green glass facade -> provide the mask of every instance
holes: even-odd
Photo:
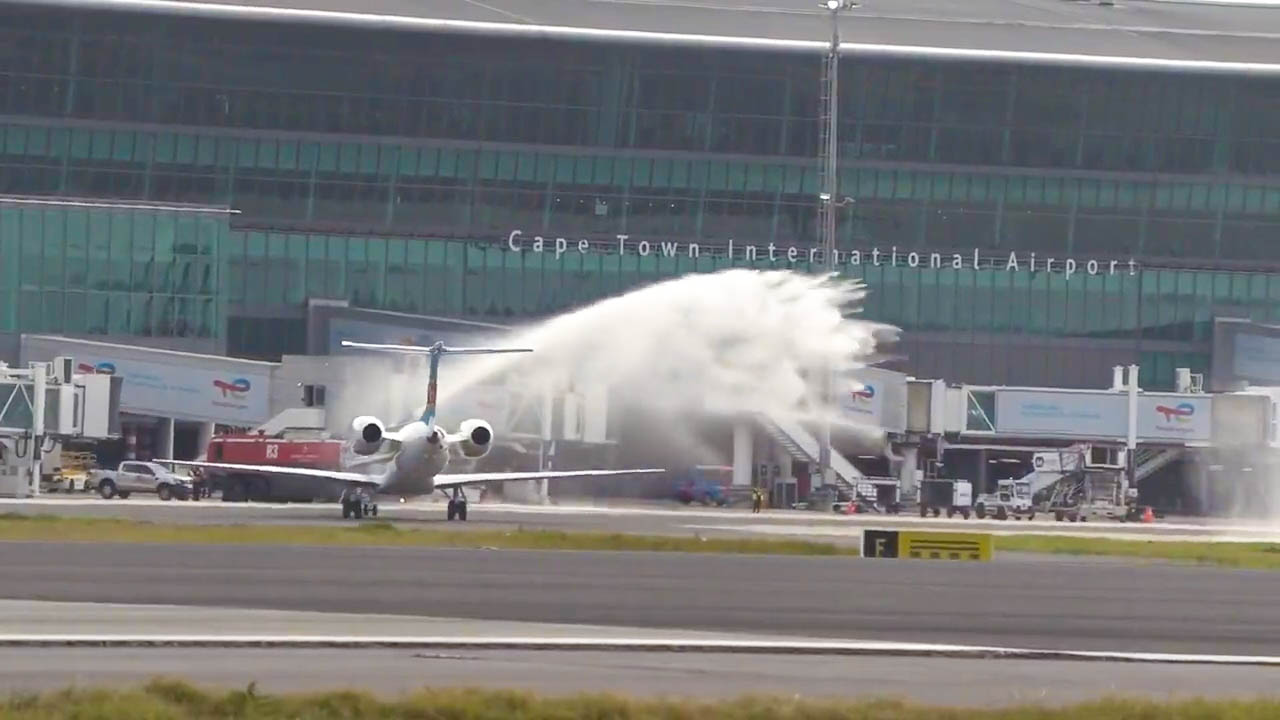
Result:
[[[0,295],[17,305],[0,313],[0,329],[221,338],[232,351],[264,358],[298,347],[298,313],[309,297],[343,298],[359,306],[408,312],[510,317],[552,313],[656,278],[738,264],[805,267],[815,231],[818,58],[808,56],[504,39],[500,44],[467,38],[127,15],[0,9],[0,194],[226,206],[240,213],[190,220],[180,211],[145,211],[126,224],[116,211],[7,207],[0,242]],[[1262,78],[858,59],[842,66],[841,193],[854,199],[839,216],[843,251],[918,253],[922,266],[850,265],[871,287],[866,314],[910,331],[986,337],[1081,337],[1128,348],[1164,384],[1178,364],[1204,369],[1215,314],[1280,322],[1280,80]],[[589,253],[511,253],[506,238],[513,231],[596,242]],[[699,257],[612,252],[616,234],[650,242],[699,243]],[[777,247],[781,263],[721,256],[727,241]],[[1081,265],[1077,275],[1024,270],[1032,252]],[[102,276],[69,271],[81,258],[103,258]],[[976,252],[983,267],[952,268],[950,254]],[[1120,260],[1122,271],[1087,273],[1086,261]],[[1005,270],[1010,252],[1020,255],[1024,271]],[[790,246],[802,248],[797,264],[784,261]],[[930,268],[934,251],[948,260]]]
[[[228,242],[229,226],[226,213],[116,207],[89,202],[53,205],[0,202],[0,332],[46,332],[95,335],[211,338],[221,333],[219,254]]]

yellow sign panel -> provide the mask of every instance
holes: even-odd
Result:
[[[898,557],[920,559],[978,561],[990,561],[993,553],[993,543],[992,536],[988,534],[901,531],[899,535]]]

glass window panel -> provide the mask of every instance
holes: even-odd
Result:
[[[49,154],[49,133],[47,128],[32,127],[27,129],[26,152],[31,155],[43,156]]]
[[[338,164],[339,148],[337,144],[333,143],[318,143],[314,145],[308,144],[304,146],[304,151],[307,151],[314,146],[316,155],[315,165],[316,169],[322,172],[334,172],[338,170]]]
[[[175,153],[174,160],[177,164],[190,165],[195,164],[198,151],[198,140],[195,136],[182,134],[175,137]]]
[[[398,171],[401,176],[410,176],[418,174],[419,170],[419,149],[408,147],[400,148],[398,159]]]
[[[365,143],[360,146],[360,157],[358,171],[364,175],[376,175],[379,171],[381,148],[378,144]]]
[[[153,145],[153,158],[156,162],[167,163],[175,162],[176,137],[171,133],[158,133],[155,137],[155,141]]]
[[[598,157],[594,159],[594,166],[592,182],[596,185],[612,185],[614,182],[613,167],[614,159],[610,157]]]
[[[256,154],[258,167],[265,168],[276,168],[278,165],[279,148],[276,140],[264,139],[258,141],[258,145]]]
[[[497,177],[502,180],[510,181],[516,179],[517,170],[519,163],[519,155],[514,152],[502,152],[498,154]]]
[[[88,260],[89,236],[89,226],[88,213],[83,210],[69,210],[64,213],[67,261],[66,270],[66,278],[67,286],[82,289],[87,288],[88,269],[90,264]]]
[[[3,146],[7,154],[16,156],[25,154],[26,142],[26,133],[24,128],[14,127],[10,127],[5,130],[3,137],[5,141]]]
[[[240,139],[235,141],[236,165],[242,168],[252,168],[257,166],[257,155],[258,145],[256,141],[249,139]]]
[[[338,152],[337,163],[337,171],[346,174],[353,174],[357,172],[360,167],[361,146],[355,143],[347,142],[343,142],[337,148]]]
[[[212,166],[217,164],[218,150],[216,139],[211,137],[197,136],[195,139],[196,144],[195,163],[202,166]],[[223,147],[229,147],[225,143]]]
[[[496,178],[497,174],[497,152],[485,150],[480,153],[478,161],[478,178],[485,180],[492,180]]]
[[[111,239],[110,235],[111,225],[109,215],[101,212],[94,212],[87,216],[88,229],[87,236],[90,242],[87,281],[90,288],[96,290],[107,290],[109,286],[109,268]],[[106,332],[104,323],[101,332]]]
[[[518,155],[518,167],[516,179],[523,182],[533,181],[536,177],[537,165],[537,154],[530,152],[520,152]]]
[[[462,150],[457,153],[457,161],[456,165],[457,177],[462,178],[470,178],[475,175],[476,159],[477,152],[469,150]]]
[[[84,130],[74,130],[71,134],[70,153],[72,158],[89,158],[92,152],[92,135],[90,131]]]
[[[113,132],[105,130],[96,130],[92,132],[92,145],[90,157],[95,160],[107,160],[111,159],[113,140]]]
[[[640,158],[633,159],[631,184],[636,187],[645,188],[649,187],[653,184],[652,179],[652,174],[653,164],[648,159]]]

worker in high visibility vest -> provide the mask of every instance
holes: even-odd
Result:
[[[764,496],[763,490],[758,487],[752,487],[752,510],[753,514],[761,512]]]

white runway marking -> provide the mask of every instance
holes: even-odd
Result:
[[[625,651],[832,655],[900,655],[1016,659],[1117,661],[1127,662],[1280,666],[1280,656],[1248,656],[1100,651],[1078,651],[877,641],[799,641],[656,639],[652,638],[534,637],[465,637],[433,636],[387,638],[340,635],[212,635],[13,634],[0,636],[0,646],[45,647],[87,646],[102,647],[169,647],[420,648]]]
[[[987,527],[969,527],[970,531],[997,536],[1008,536],[1029,535],[1157,542],[1229,542],[1233,543],[1266,542],[1268,538],[1230,536],[1158,533],[1087,531],[1054,530],[1051,526],[1044,528],[1022,525],[1020,530],[994,530]],[[777,525],[715,525],[689,524],[681,526],[691,530],[710,530],[733,531],[766,535],[794,537],[820,537],[859,538],[866,529],[894,529],[895,523],[885,523],[881,525],[873,525],[846,527],[812,527]],[[928,529],[940,532],[966,532],[965,525],[955,527],[932,527]]]

